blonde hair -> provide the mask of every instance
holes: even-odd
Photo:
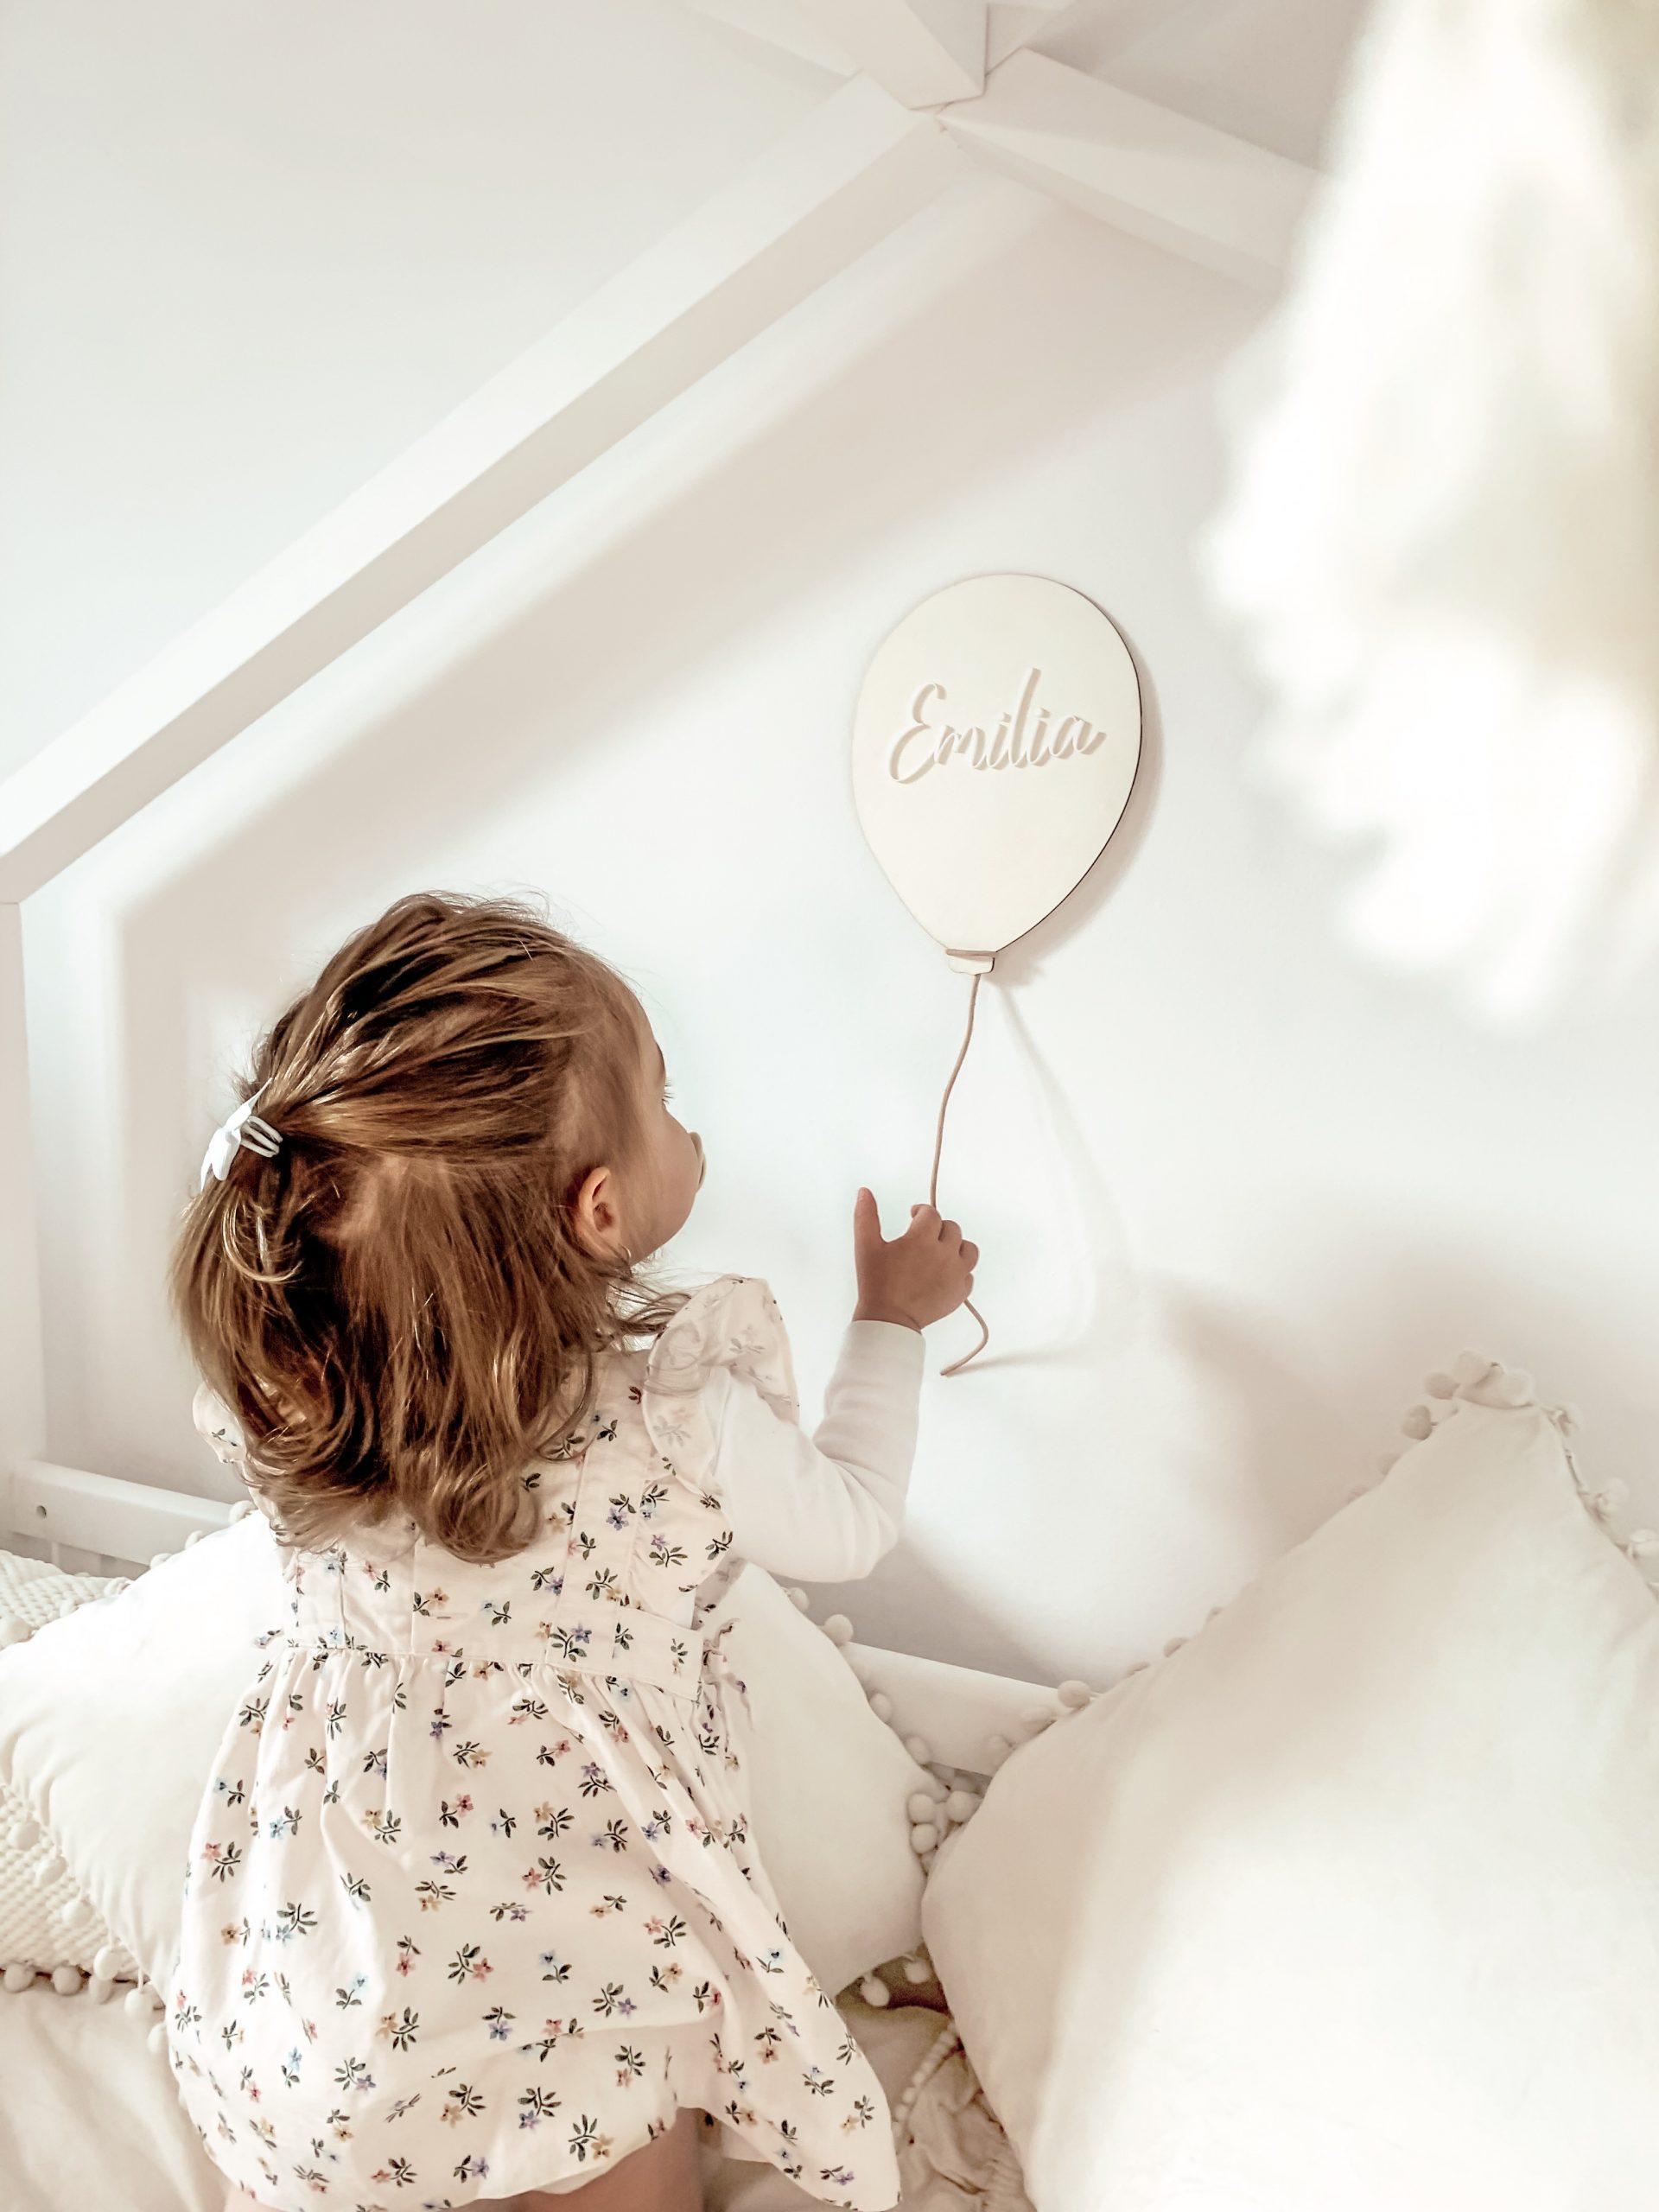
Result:
[[[541,1527],[542,1507],[522,1476],[569,1440],[593,1409],[606,1354],[659,1334],[688,1294],[652,1285],[626,1255],[592,1255],[575,1235],[572,1202],[588,1171],[603,1161],[626,1181],[644,1155],[639,1001],[619,973],[519,900],[424,891],[402,899],[347,941],[258,1042],[243,1090],[283,1139],[269,1159],[245,1147],[188,1202],[168,1272],[169,1294],[197,1367],[242,1424],[248,1479],[289,1545],[322,1549],[356,1524],[406,1514],[425,1537],[462,1558],[487,1563],[522,1550]]]

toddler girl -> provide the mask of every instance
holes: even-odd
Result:
[[[791,1942],[752,1832],[741,1744],[747,1707],[710,1611],[741,1562],[826,1582],[864,1575],[895,1541],[914,1449],[924,1327],[969,1294],[977,1249],[925,1205],[889,1241],[866,1189],[854,1207],[857,1300],[813,1438],[802,1432],[779,1307],[760,1279],[726,1274],[689,1294],[651,1283],[640,1269],[684,1224],[704,1174],[702,1144],[672,1116],[662,1055],[642,1007],[616,971],[518,902],[429,893],[404,898],[345,945],[257,1047],[251,1096],[213,1139],[173,1256],[172,1294],[204,1382],[197,1419],[272,1522],[291,1611],[230,1715],[190,1838],[181,1949],[166,2011],[168,2056],[186,2107],[240,2206],[300,2212],[570,2202],[572,2212],[696,2212],[699,2113],[823,2202],[883,2212],[899,2194],[886,2101],[868,2062]]]

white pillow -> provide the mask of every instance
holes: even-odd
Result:
[[[80,1891],[49,1838],[4,1781],[0,1779],[0,1990],[11,1996],[30,1989],[38,1975],[48,1975],[56,1993],[72,1996],[88,1985],[99,1999],[111,1995],[115,1981],[136,1979],[136,1965],[111,1937],[90,1900]],[[124,1586],[124,1579],[70,1573],[52,1563],[0,1550],[0,1649],[22,1643],[38,1628]]]
[[[1182,1648],[1014,1752],[970,1824],[943,1848],[924,1904],[924,1932],[969,2054],[1044,2212],[1654,2212],[1659,2183],[1659,1605],[1642,1574],[1585,1509],[1554,1415],[1465,1402],[1383,1481],[1272,1567]]]
[[[291,1622],[275,1537],[264,1515],[255,1510],[150,1568],[119,1592],[48,1625],[0,1657],[0,1772],[54,1838],[76,1881],[152,1982],[166,1986],[179,1943],[181,1886],[193,1818],[225,1732],[237,1725],[235,1701],[263,1663],[258,1633]],[[906,1798],[927,1780],[868,1703],[842,1653],[754,1567],[736,1578],[715,1618],[733,1618],[728,1646],[749,1689],[756,1722],[752,1753],[753,1832],[796,1945],[829,1992],[918,1943],[921,1878],[910,1843]]]
[[[745,1686],[754,1721],[739,1755],[747,1756],[757,1840],[792,1939],[831,1995],[877,1967],[918,1947],[924,1877],[911,1840],[910,1797],[936,1786],[893,1730],[873,1713],[858,1678],[837,1646],[799,1612],[769,1573],[749,1563],[709,1615],[709,1632],[732,1620],[726,1646],[732,1666]]]

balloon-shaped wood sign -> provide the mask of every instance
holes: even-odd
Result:
[[[1138,677],[1125,641],[1109,619],[1085,596],[1052,580],[1014,573],[969,578],[938,592],[906,614],[874,654],[859,696],[853,737],[854,797],[861,823],[880,866],[917,920],[944,949],[950,966],[971,974],[967,1029],[940,1106],[928,1198],[936,1206],[945,1109],[971,1037],[979,984],[1000,951],[1058,907],[1084,877],[1121,822],[1139,765],[1142,719]],[[988,1341],[988,1326],[969,1300],[980,1342],[940,1372],[959,1373]]]
[[[1057,907],[1082,879],[1118,826],[1134,782],[1141,752],[1141,714],[1138,677],[1125,641],[1108,616],[1080,593],[1046,577],[995,573],[963,581],[938,592],[906,614],[876,652],[858,697],[854,738],[854,795],[861,824],[880,865],[915,918],[945,950],[953,967],[988,971],[995,954]]]

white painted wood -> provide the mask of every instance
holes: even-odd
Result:
[[[938,110],[939,121],[964,149],[1001,173],[1030,183],[1127,231],[1248,281],[1275,276],[1284,267],[1317,181],[1315,171],[1028,49],[1013,54],[989,73],[982,96]]]
[[[861,67],[873,77],[877,73],[855,59],[842,28],[842,11],[834,0],[823,0],[816,7],[803,4],[803,0],[688,0],[699,13],[844,78]],[[984,12],[983,68],[988,70],[1035,37],[1050,32],[1079,10],[1078,0],[993,0]],[[980,88],[976,79],[966,83],[967,94]],[[1100,0],[1084,0],[1092,13]]]
[[[932,594],[902,618],[874,652],[857,699],[853,733],[853,791],[860,823],[878,861],[912,915],[950,955],[979,969],[1057,907],[1086,874],[1118,826],[1134,784],[1141,747],[1141,708],[1138,677],[1126,643],[1107,614],[1080,592],[1044,576],[995,573],[966,579]]]
[[[8,1520],[8,1489],[21,1462],[38,1456],[45,1449],[45,1404],[40,1255],[35,1207],[22,915],[18,905],[0,905],[0,1527]]]
[[[1015,4],[1014,0],[993,0],[988,10],[985,61],[988,74],[1012,54],[1038,39],[1051,36],[1071,17],[1084,13],[1097,21],[1103,0],[1029,0],[1029,4]]]
[[[907,108],[922,108],[978,95],[984,85],[987,34],[986,0],[798,0],[803,10],[844,48],[860,70]]]
[[[960,175],[960,158],[930,117],[909,114],[865,79],[849,80],[743,175],[670,232],[150,664],[0,785],[0,898],[20,899],[40,887],[156,796],[887,235]]]
[[[42,1545],[70,1546],[139,1567],[159,1553],[179,1549],[194,1532],[208,1533],[228,1524],[233,1510],[229,1504],[175,1491],[38,1460],[22,1462],[13,1477],[10,1526],[16,1535]]]
[[[696,11],[843,78],[855,73],[855,65],[842,42],[798,0],[688,0]]]

